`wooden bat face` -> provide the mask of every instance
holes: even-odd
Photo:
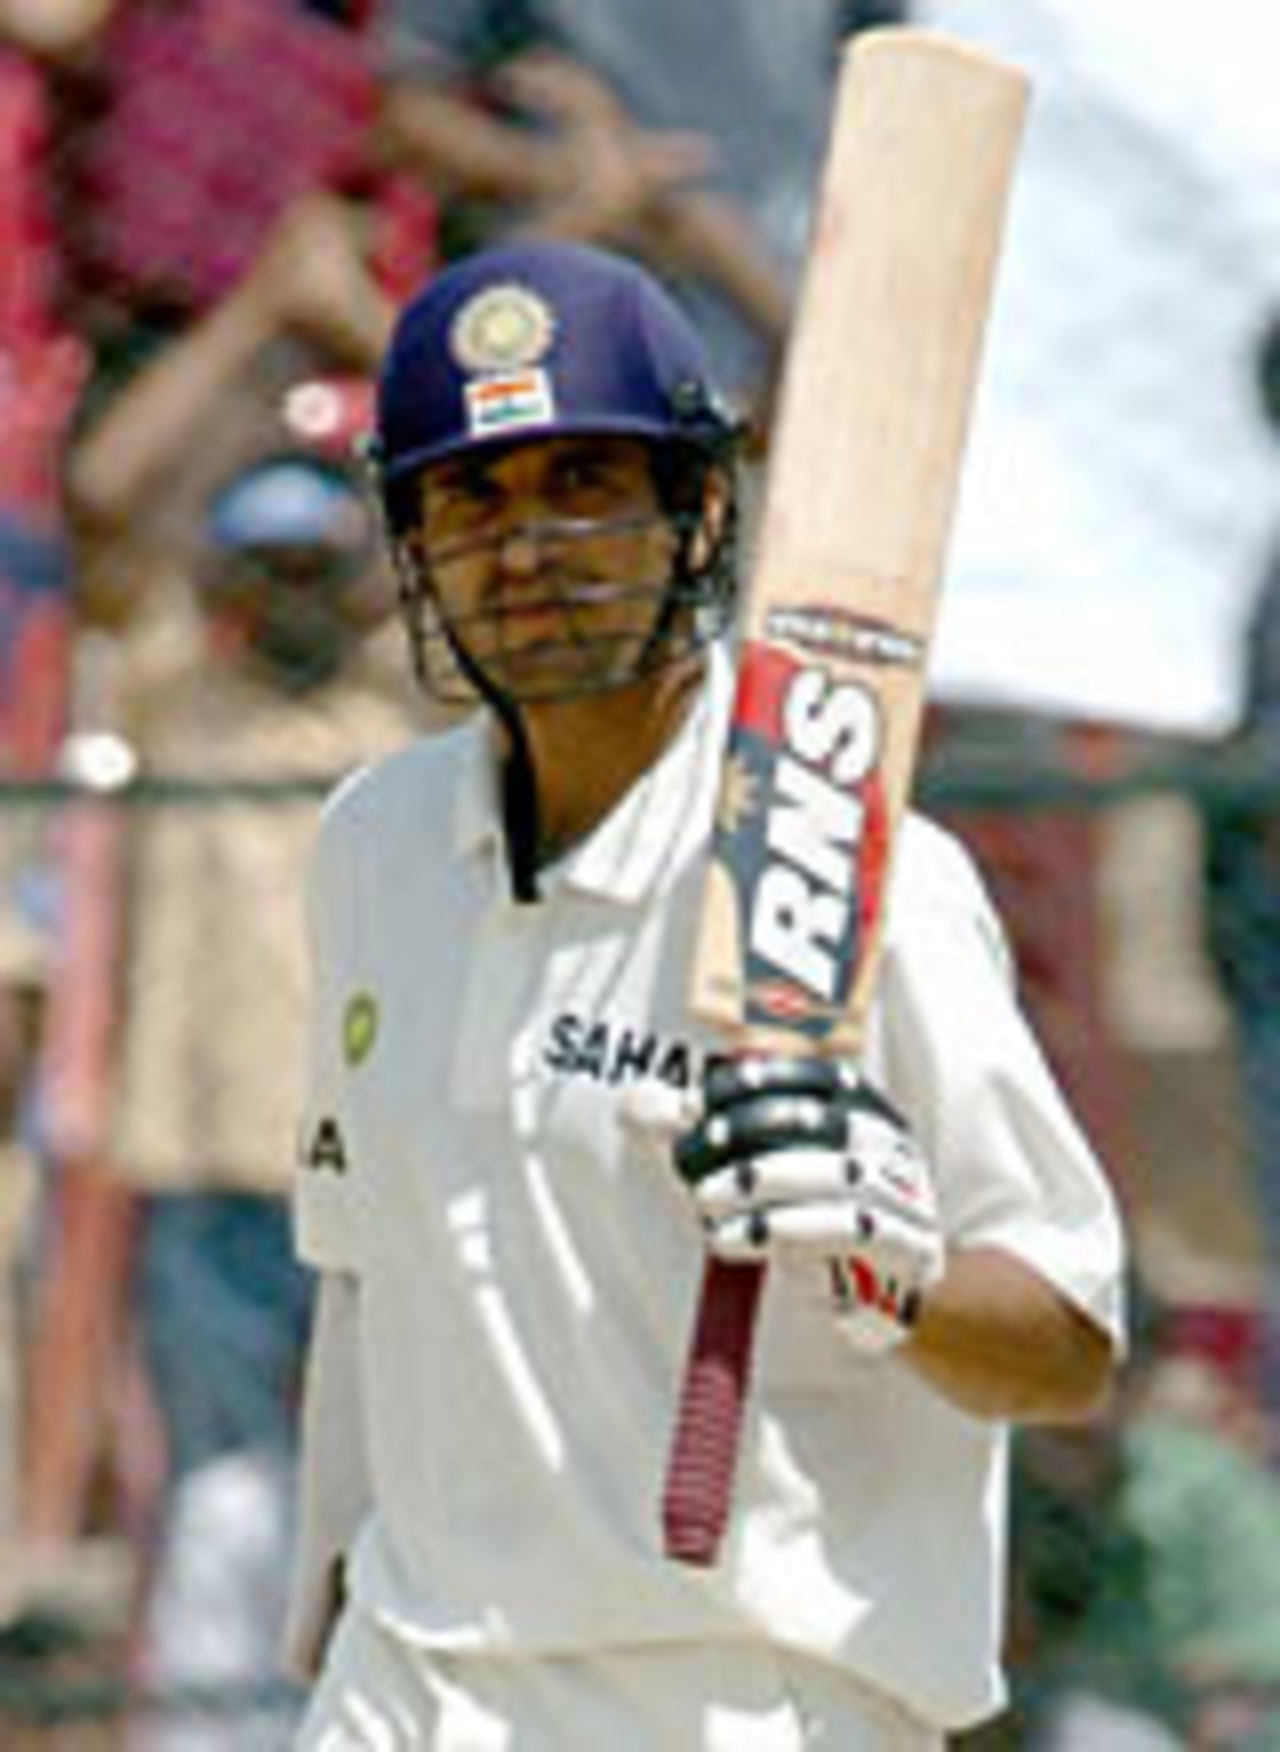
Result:
[[[817,221],[786,363],[756,562],[748,590],[736,701],[692,993],[694,1008],[741,1044],[776,1046],[790,1036],[808,1048],[855,1051],[872,983],[885,879],[914,761],[928,651],[1006,199],[1025,103],[1023,76],[932,33],[900,28],[855,37],[841,78]]]

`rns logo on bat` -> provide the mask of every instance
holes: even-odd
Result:
[[[879,765],[885,738],[877,699],[857,681],[835,681],[820,669],[796,668],[780,701],[779,747],[764,830],[763,860],[754,888],[748,930],[748,948],[754,976],[765,962],[825,1006],[841,1002],[846,994],[857,923],[859,854],[867,818],[867,781]]]

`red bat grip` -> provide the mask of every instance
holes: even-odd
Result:
[[[687,1564],[707,1567],[715,1562],[729,1514],[741,1420],[749,1383],[757,1316],[766,1267],[756,1262],[730,1264],[710,1257],[706,1263],[669,1460],[662,1507],[666,1556]]]

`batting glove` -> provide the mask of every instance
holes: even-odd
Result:
[[[926,1163],[899,1113],[846,1062],[817,1058],[747,1057],[715,1064],[707,1073],[701,1115],[674,1143],[677,1168],[691,1186],[712,1252],[725,1261],[819,1261],[830,1273],[835,1301],[849,1337],[862,1350],[876,1354],[893,1348],[907,1336],[918,1315],[923,1292],[943,1275],[944,1247],[932,1182]]]

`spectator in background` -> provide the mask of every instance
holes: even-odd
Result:
[[[1258,1343],[1261,1399],[1270,1424],[1269,1440],[1275,1461],[1280,1467],[1280,808],[1274,788],[1280,768],[1280,544],[1266,565],[1244,630],[1242,646],[1243,706],[1224,790],[1209,793],[1204,810],[1205,918],[1209,951],[1232,1010],[1261,1241],[1265,1296]],[[1269,320],[1260,338],[1255,364],[1260,409],[1272,433],[1280,441],[1280,316]]]
[[[1185,1746],[1200,1752],[1261,1752],[1280,1743],[1280,1483],[1260,1457],[1248,1385],[1178,1339],[1174,1313],[1138,1298],[1126,1384],[1104,1420],[1078,1430],[1024,1430],[1017,1442],[1014,1497],[1014,1688],[1024,1752],[1172,1752]]]
[[[377,294],[418,283],[434,243],[434,206],[418,186],[381,173],[369,130],[375,93],[362,36],[370,6],[357,0],[0,0],[0,452],[0,774],[46,769],[74,711],[77,730],[97,708],[91,640],[72,639],[59,461],[75,407],[75,570],[95,559],[97,578],[77,590],[78,608],[99,618],[104,590],[119,604],[171,600],[189,580],[189,545],[211,485],[247,452],[282,441],[273,397],[296,384],[316,356],[358,381],[380,334],[345,302],[323,337],[312,332],[340,276],[322,273],[306,320],[298,288],[336,251],[360,269],[349,281],[362,312],[377,311]],[[75,1336],[102,1330],[112,1246],[76,1251],[108,1221],[97,1190],[85,1198],[79,1163],[62,1153],[54,1165],[32,1291],[30,1457],[22,1515],[27,1544],[47,1557],[79,1533],[97,1426],[95,1353]],[[111,902],[76,847],[57,856],[72,908],[109,911]],[[156,397],[169,398],[175,421],[126,442],[131,408],[156,416]],[[51,996],[51,1020],[90,1009],[60,980]],[[43,1364],[81,1354],[83,1372],[73,1384]],[[182,351],[160,383],[143,369],[180,342]],[[83,989],[108,980],[106,967],[72,970]],[[137,379],[153,385],[150,403],[118,394]],[[68,708],[73,669],[86,698]],[[261,371],[255,396],[245,379]]]
[[[106,395],[83,408],[67,454],[67,504],[76,540],[76,586],[81,615],[88,624],[116,630],[172,609],[188,584],[208,494],[232,469],[302,433],[293,414],[306,386],[323,385],[335,400],[366,382],[367,368],[388,328],[390,305],[370,261],[371,236],[345,204],[320,191],[299,199],[279,221],[242,277],[213,308]],[[338,449],[354,435],[346,417],[329,437]]]
[[[369,260],[374,241],[345,204],[320,191],[293,204],[231,292],[107,396],[90,395],[80,410],[65,460],[66,508],[71,532],[77,625],[73,730],[76,740],[116,729],[113,679],[145,648],[147,664],[166,640],[174,662],[194,662],[203,637],[192,588],[207,503],[218,484],[247,462],[327,427],[322,440],[336,453],[349,443],[360,413],[366,355],[383,331],[385,298]],[[48,1547],[78,1539],[106,1422],[104,1389],[112,1375],[100,1336],[114,1330],[124,1248],[125,1202],[110,1199],[96,1170],[104,1150],[103,1115],[110,1068],[94,1015],[110,1014],[119,928],[115,915],[120,816],[79,826],[79,816],[67,817],[61,840],[67,940],[77,947],[51,992],[50,1013],[56,1047],[48,1101],[55,1198],[43,1239],[32,1330],[31,1455],[24,1515],[34,1540]]]
[[[825,134],[837,42],[842,29],[897,16],[899,7],[837,6],[833,0],[701,0],[648,0],[644,7],[559,0],[387,0],[378,19],[384,42],[384,131],[393,160],[416,168],[448,197],[464,197],[460,245],[471,246],[479,232],[524,225],[629,251],[674,279],[709,342],[719,380],[744,408],[758,401],[788,322],[793,281],[803,253]]]
[[[290,1528],[293,1401],[308,1308],[308,1286],[291,1259],[285,1191],[291,1150],[302,991],[299,871],[323,783],[410,733],[408,707],[388,693],[367,643],[389,608],[373,558],[368,507],[347,472],[302,453],[257,459],[214,494],[203,524],[197,595],[206,639],[188,654],[170,638],[133,654],[121,724],[147,772],[206,781],[283,781],[293,792],[260,800],[152,808],[133,817],[126,910],[127,968],[121,1010],[111,1161],[138,1198],[134,1299],[169,1465],[141,1642],[142,1677],[164,1695],[183,1685],[230,1688],[198,1717],[162,1716],[147,1745],[245,1748],[285,1744],[286,1722],[235,1704],[237,1687],[267,1686],[274,1674]]]
[[[364,38],[373,0],[0,0],[0,40],[40,65],[57,151],[51,155],[52,210],[61,316],[88,353],[73,435],[71,509],[85,520],[96,564],[128,576],[127,594],[147,589],[141,571],[157,555],[162,566],[191,534],[210,486],[252,442],[236,423],[262,426],[265,406],[306,375],[308,356],[359,380],[377,356],[385,330],[384,305],[419,283],[434,253],[435,204],[417,183],[382,170],[373,128],[377,94]],[[149,374],[150,396],[129,395],[119,418],[116,399],[177,342],[190,340],[168,375]],[[152,522],[147,538],[130,528],[122,557],[105,538],[131,524],[144,500]],[[184,459],[186,493],[173,491],[175,453]],[[158,467],[169,471],[168,492],[151,492]],[[197,443],[182,420],[205,420]],[[75,558],[83,566],[87,545],[81,530]]]
[[[397,227],[430,226],[430,208],[405,183],[381,174],[369,128],[376,99],[364,41],[372,0],[0,0],[0,40],[38,60],[46,72],[58,141],[56,188],[65,303],[70,322],[91,341],[103,370],[147,341],[167,338],[216,304],[241,278],[273,228],[299,197],[319,189],[349,194],[375,205],[387,228],[383,241],[389,254],[406,241]],[[421,269],[421,234],[411,278]]]
[[[67,695],[68,598],[66,557],[56,515],[60,438],[80,379],[81,349],[58,320],[48,181],[51,141],[45,92],[36,71],[17,55],[0,48],[0,672],[0,784],[48,777],[63,730]],[[34,1247],[39,1155],[32,1122],[35,1070],[41,1038],[49,946],[39,902],[50,865],[46,813],[11,791],[0,797],[0,1627],[18,1621],[31,1608],[37,1577],[19,1552],[19,1483],[25,1434],[25,1391],[19,1343],[25,1317],[25,1283]]]
[[[283,1231],[270,1185],[291,1156],[291,1136],[272,1137],[264,1112],[249,1136],[217,1129],[219,1116],[257,1112],[259,1086],[288,1088],[288,1043],[248,1059],[252,1087],[238,1086],[242,1048],[257,1018],[288,1004],[293,856],[308,833],[315,800],[308,790],[404,732],[408,717],[399,662],[381,668],[378,621],[389,603],[387,578],[366,550],[363,500],[338,456],[345,453],[386,317],[384,235],[377,209],[319,189],[290,202],[238,279],[129,372],[104,372],[80,409],[65,468],[80,623],[76,728],[122,734],[151,773],[304,782],[299,795],[249,811],[217,806],[141,821],[120,851],[132,885],[120,896],[91,868],[68,873],[68,909],[95,915],[103,966],[67,966],[63,998],[115,981],[115,961],[128,954],[127,989],[117,994],[119,1057],[97,1073],[119,1096],[113,1123],[86,1153],[141,1202],[136,1281],[147,1336],[179,1331],[200,1269],[224,1345],[200,1345],[173,1367],[171,1351],[149,1352],[171,1468],[140,1656],[147,1679],[165,1689],[183,1677],[215,1684],[260,1679],[271,1670],[271,1634],[261,1628],[277,1577],[254,1565],[282,1536],[288,1474],[272,1432],[287,1419],[287,1376],[301,1305],[273,1250]],[[112,1254],[73,1283],[58,1280],[57,1254],[43,1298],[51,1323],[111,1324],[123,1289]],[[214,1699],[203,1736],[184,1722],[182,1744],[251,1745],[245,1716],[221,1715]],[[40,1383],[42,1397],[73,1408],[81,1428],[100,1384],[83,1376]],[[315,406],[326,410],[329,461],[292,454],[303,434],[316,435]],[[272,518],[310,515],[314,539],[284,545]],[[171,1008],[151,1039],[161,1060],[135,1048],[167,1003]],[[277,562],[295,588],[278,594],[269,577]],[[175,1277],[171,1260],[186,1245],[190,1277]],[[431,263],[417,254],[396,268],[419,276]],[[226,1281],[234,1248],[241,1307]],[[244,1537],[217,1523],[229,1504]],[[153,1099],[145,1073],[165,1065]],[[178,1191],[214,1187],[206,1201]],[[219,1599],[199,1607],[205,1583]]]

